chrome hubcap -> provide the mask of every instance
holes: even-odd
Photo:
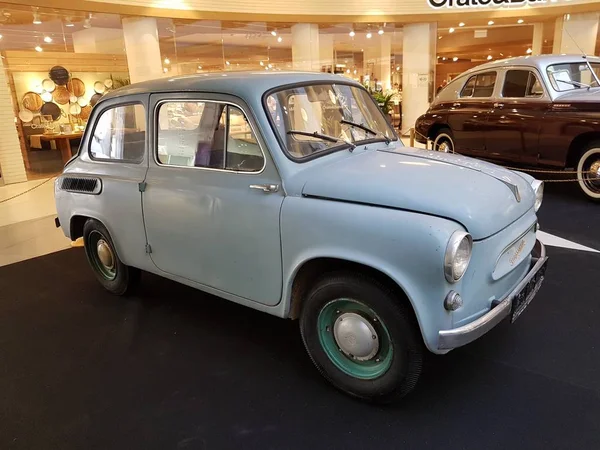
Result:
[[[600,178],[600,160],[599,160],[595,162],[590,166],[590,174],[591,176],[596,178]]]
[[[440,152],[450,153],[450,148],[447,142],[444,142],[440,144],[438,148]]]
[[[114,256],[112,251],[108,243],[103,239],[99,239],[97,243],[97,251],[98,257],[103,266],[109,269],[114,269]]]
[[[371,359],[376,355],[379,349],[379,339],[377,333],[369,321],[360,315],[355,313],[343,313],[337,319],[334,324],[334,337],[341,351],[348,356],[354,359],[363,361]]]

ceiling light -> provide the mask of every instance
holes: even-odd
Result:
[[[351,72],[349,68],[348,70],[347,68],[346,73],[350,74],[350,72]]]
[[[282,41],[283,40],[281,36],[280,35],[277,39],[277,40],[280,44]]]
[[[86,18],[84,22],[84,23],[83,27],[87,29],[91,28],[91,20],[90,18]]]
[[[370,32],[369,32],[366,34],[366,38],[369,39],[372,37],[372,33]]]
[[[33,24],[37,24],[36,25],[42,24],[42,22],[39,13],[35,12],[37,13],[33,13]]]
[[[500,56],[504,56],[504,54],[502,53],[500,53]]]
[[[378,33],[379,35],[383,35],[384,34],[384,30],[383,29],[379,29]]]
[[[349,32],[349,36],[352,37],[354,37],[356,33],[355,34],[354,30],[352,30]]]
[[[453,57],[453,61],[456,62],[458,59],[458,57]]]
[[[48,36],[45,36],[43,40],[45,41],[43,42],[50,43],[52,42],[52,38]]]
[[[443,57],[442,60],[444,61],[448,58],[445,57]]]
[[[494,22],[495,21],[492,20],[488,21],[488,25],[490,25],[490,26],[494,24]]]
[[[399,71],[400,70],[400,66],[396,66],[396,71]]]
[[[459,27],[464,27],[465,25],[465,23],[464,22],[460,22],[459,25]]]
[[[353,73],[356,75],[357,73],[357,69],[354,69]]]
[[[522,19],[518,19],[517,23],[520,24],[524,23],[524,20]]]
[[[531,48],[527,48],[526,52],[527,54],[531,54],[532,53],[532,49]]]
[[[65,26],[68,27],[74,27],[74,25],[70,18],[67,18],[66,21]]]
[[[452,27],[450,28],[449,29],[449,33],[452,33],[456,30]]]
[[[2,39],[3,35],[0,34],[0,41]]]
[[[228,61],[226,61],[226,65],[230,65],[230,62]]]
[[[168,65],[169,63],[170,65],[170,60],[167,56],[164,60],[164,64]]]
[[[277,32],[274,30],[272,31],[271,32],[272,37],[273,36],[277,36]]]
[[[438,36],[438,39],[442,39],[442,36]]]
[[[200,65],[197,66],[198,70],[202,70],[202,66]]]
[[[37,52],[41,52],[43,51],[42,47],[38,45],[38,46],[35,47],[35,49]]]
[[[272,64],[268,64],[268,67],[269,69],[273,67]]]
[[[487,58],[488,61],[493,59],[494,58],[490,55],[488,55]]]
[[[264,66],[264,62],[262,61],[261,60],[259,64],[261,65],[259,66]]]
[[[168,68],[164,67],[166,68],[163,68],[163,72],[166,73],[168,72]]]

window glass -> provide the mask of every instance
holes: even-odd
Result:
[[[526,70],[509,70],[506,74],[502,93],[503,97],[516,97],[520,98],[527,97],[539,97],[543,95],[543,89],[541,84],[533,72]]]
[[[143,106],[139,104],[114,107],[102,113],[96,122],[90,145],[90,153],[93,159],[112,160],[118,160],[132,162],[140,162],[144,157],[146,135],[145,128],[145,111]]]
[[[263,169],[264,158],[256,139],[242,111],[236,107],[214,102],[165,102],[159,107],[158,158],[160,164],[190,167],[199,167],[253,172]]]
[[[478,74],[476,79],[474,88],[473,97],[490,97],[492,96],[496,79],[496,72],[486,72],[488,73]]]
[[[475,84],[475,80],[476,82],[477,75],[473,75],[475,76],[470,77],[465,85],[462,90],[460,96],[463,97],[472,97],[473,95]]]
[[[348,143],[362,143],[391,140],[396,140],[397,137],[377,105],[366,90],[355,86],[340,84],[315,84],[284,89],[268,96],[265,106],[288,154],[295,158],[306,158],[336,148],[348,147]]]
[[[546,69],[553,88],[558,91],[567,91],[577,89],[592,87],[599,87],[595,75],[598,71],[599,63],[590,63],[594,71],[590,70],[590,66],[584,61],[579,63],[568,63],[551,65]]]

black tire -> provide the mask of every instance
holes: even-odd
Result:
[[[104,288],[113,294],[121,296],[132,293],[139,283],[141,272],[139,269],[125,265],[118,256],[112,239],[106,227],[100,222],[94,219],[88,219],[84,225],[83,232],[84,246],[87,259],[98,281],[102,284]],[[99,244],[102,240],[102,246],[106,245],[111,253],[113,263],[109,267],[102,262],[99,253]]]
[[[589,199],[595,202],[600,202],[600,141],[596,140],[589,143],[582,149],[581,157],[579,159],[577,167],[577,174],[578,182],[582,192]]]
[[[449,128],[445,127],[438,130],[433,138],[433,150],[448,153],[455,153],[455,147],[454,138],[452,132]]]
[[[359,274],[340,272],[326,275],[315,285],[304,301],[300,319],[300,328],[305,347],[314,364],[323,376],[338,389],[352,396],[365,400],[378,403],[389,403],[400,399],[413,390],[421,373],[423,357],[423,342],[412,312],[406,304],[389,290],[374,280]],[[356,377],[341,369],[328,353],[328,346],[323,342],[327,337],[327,333],[336,326],[323,328],[321,316],[335,302],[351,299],[374,313],[371,318],[366,315],[371,325],[383,327],[392,349],[387,368],[380,375],[367,379]],[[335,359],[347,358],[351,367],[358,363],[340,349]],[[381,347],[370,361],[383,361],[384,354],[377,360]],[[336,346],[340,345],[336,335],[332,335]],[[357,364],[368,364],[369,361],[361,361]],[[343,317],[338,316],[336,323]],[[379,334],[384,335],[380,327]]]

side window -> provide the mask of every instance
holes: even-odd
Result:
[[[535,74],[528,70],[508,70],[506,75],[502,92],[503,97],[523,98],[526,97],[539,97],[543,95],[543,89]]]
[[[478,74],[476,79],[473,97],[490,97],[492,96],[496,79],[496,72],[486,72],[488,73]]]
[[[110,108],[103,112],[96,122],[90,144],[89,151],[92,159],[122,161],[140,163],[144,157],[146,136],[145,125],[146,116],[144,107],[140,104],[133,104]]]
[[[158,161],[162,164],[176,166],[213,168],[252,172],[262,170],[264,157],[244,114],[239,108],[220,103],[206,102],[165,102],[159,106],[158,121]]]
[[[474,91],[477,75],[473,75],[475,76],[470,77],[465,85],[462,90],[460,94],[461,97],[472,97]]]

